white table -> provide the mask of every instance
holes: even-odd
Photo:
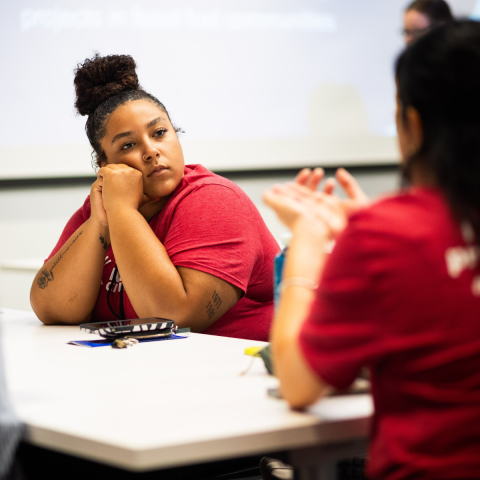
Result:
[[[267,396],[267,388],[277,386],[277,379],[267,375],[261,359],[253,359],[254,365],[246,375],[242,375],[252,360],[243,354],[246,347],[263,344],[259,342],[195,334],[186,339],[146,343],[121,350],[106,347],[90,348],[67,345],[67,341],[96,338],[76,327],[42,325],[33,313],[4,309],[1,318],[1,324],[8,385],[16,412],[27,427],[27,440],[35,445],[135,471],[158,469],[285,450],[292,451],[291,461],[301,467],[317,464],[324,456],[328,461],[350,454],[365,446],[372,409],[370,395],[360,395],[326,398],[304,413],[291,411],[285,402]],[[304,468],[304,478],[322,478],[326,470]]]

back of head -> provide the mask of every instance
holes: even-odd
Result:
[[[405,11],[407,12],[411,10],[417,11],[428,17],[432,25],[438,25],[450,21],[454,20],[451,10],[448,4],[443,0],[415,0],[410,4],[409,4]]]
[[[397,62],[396,71],[399,103],[403,109],[409,106],[413,107],[419,112],[422,122],[424,138],[422,147],[407,163],[407,175],[413,166],[420,164],[432,174],[437,184],[445,193],[454,213],[459,221],[468,220],[477,232],[477,241],[480,240],[480,24],[472,21],[454,21],[435,29],[415,42],[402,53]]]

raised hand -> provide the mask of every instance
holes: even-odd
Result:
[[[331,178],[326,180],[322,191],[327,194],[333,195],[334,190],[337,183],[341,186],[348,198],[341,200],[341,204],[348,215],[355,211],[368,205],[370,202],[366,194],[365,194],[356,180],[347,170],[341,168],[336,171],[335,179]],[[306,168],[301,170],[295,179],[296,184],[306,187],[313,192],[317,190],[321,182],[325,176],[325,171],[321,168],[316,168],[313,170]]]
[[[345,227],[348,221],[346,213],[339,198],[328,193],[312,191],[309,187],[296,183],[289,183],[282,185],[274,185],[271,190],[264,193],[263,198],[266,204],[275,210],[281,221],[293,232],[298,228],[309,231],[323,240],[331,240],[336,238]]]
[[[275,186],[263,195],[265,203],[275,210],[280,219],[292,232],[300,222],[304,228],[329,240],[335,239],[348,223],[348,216],[357,210],[368,205],[370,201],[353,176],[342,168],[337,170],[335,178],[326,180],[322,191],[316,191],[325,176],[324,169],[318,168],[311,170],[306,168],[300,171],[294,182]],[[334,195],[334,190],[337,183],[341,186],[348,198],[342,198]]]
[[[304,186],[308,188],[312,191],[316,191],[322,181],[325,177],[325,173],[323,168],[318,167],[312,170],[308,168],[302,169],[297,175],[294,181],[297,185]],[[332,194],[334,190],[336,184],[335,179],[331,178],[326,180],[323,188],[323,192],[328,194]]]
[[[342,204],[347,214],[350,214],[369,205],[370,201],[369,199],[356,180],[347,170],[341,168],[336,171],[336,179],[346,194],[348,199],[342,200]]]

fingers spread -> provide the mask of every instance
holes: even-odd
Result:
[[[301,185],[305,185],[311,173],[311,170],[308,168],[304,168],[298,173],[294,180],[294,182]]]
[[[323,179],[325,174],[324,170],[321,168],[315,168],[311,173],[305,185],[308,188],[313,191],[315,191],[318,187],[318,186]]]
[[[345,169],[341,168],[336,171],[336,178],[339,183],[349,198],[363,200],[368,198],[359,185],[355,178],[348,172]]]
[[[300,219],[307,220],[304,225],[308,225],[316,231],[323,231],[322,235],[334,238],[344,229],[347,219],[345,212],[338,197],[324,192],[316,192],[303,185],[295,183],[275,185],[268,191],[263,194],[264,202],[276,212],[279,218],[291,231]]]
[[[323,191],[325,194],[332,195],[336,185],[336,182],[334,178],[330,178],[328,179],[327,179],[324,185]]]
[[[308,188],[313,191],[317,189],[320,183],[324,177],[324,169],[316,167],[313,171],[308,168],[302,169],[296,177],[294,183],[304,186]]]

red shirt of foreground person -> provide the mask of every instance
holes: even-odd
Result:
[[[328,392],[328,386],[344,389],[354,381],[363,366],[370,370],[374,408],[367,476],[373,480],[463,480],[480,478],[480,135],[480,23],[471,21],[457,21],[438,26],[415,41],[399,56],[395,67],[397,91],[396,123],[403,173],[413,186],[368,206],[358,184],[346,171],[338,170],[337,179],[347,194],[346,199],[333,195],[329,186],[325,192],[314,192],[322,173],[304,172],[296,185],[275,186],[263,196],[293,233],[286,262],[283,294],[272,327],[273,360],[284,398],[296,409],[311,405]],[[337,243],[330,257],[326,258],[323,245],[335,238]]]
[[[348,387],[359,373],[362,365],[370,368],[375,400],[375,421],[372,427],[370,475],[374,478],[404,479],[420,470],[437,473],[422,478],[453,478],[441,475],[454,473],[460,478],[470,478],[471,469],[480,468],[480,426],[479,421],[480,389],[478,383],[480,368],[480,280],[477,269],[469,261],[475,248],[467,228],[464,239],[441,193],[437,190],[415,189],[409,193],[385,200],[353,216],[346,230],[341,236],[326,266],[310,316],[304,325],[300,339],[303,353],[312,368],[325,382],[340,389]]]

